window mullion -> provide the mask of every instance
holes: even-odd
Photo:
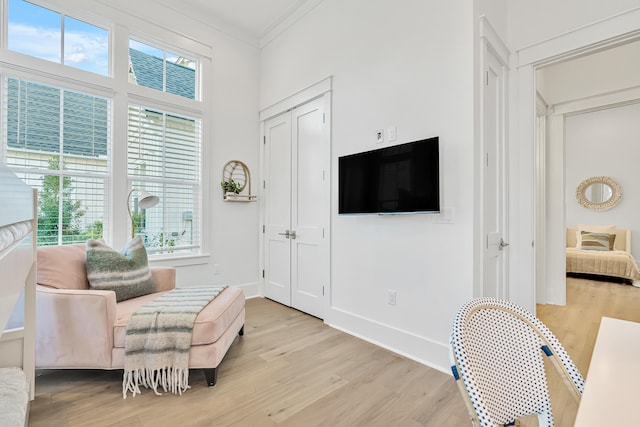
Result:
[[[58,158],[58,174],[59,178],[58,182],[58,228],[57,232],[58,236],[58,245],[63,244],[64,222],[64,188],[65,176],[61,172],[64,168],[64,164],[65,160],[63,155],[64,151],[64,91],[59,90],[60,95],[59,98],[59,140],[58,145],[59,149]]]
[[[61,32],[60,53],[60,60],[62,65],[65,65],[65,15],[62,13],[60,13],[60,18],[61,22],[60,24]]]

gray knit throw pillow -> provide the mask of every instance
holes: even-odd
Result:
[[[86,261],[87,278],[91,289],[102,290],[111,290],[115,292],[117,302],[156,292],[156,288],[153,282],[148,262],[147,253],[139,235],[132,240],[119,252],[108,246],[103,242],[90,239],[86,244],[87,248]]]

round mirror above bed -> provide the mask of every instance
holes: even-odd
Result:
[[[620,187],[618,183],[610,177],[602,176],[596,176],[587,179],[581,182],[576,191],[576,195],[578,203],[586,208],[598,211],[602,211],[610,209],[614,207],[620,202],[622,195]]]

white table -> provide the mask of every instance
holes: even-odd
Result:
[[[574,427],[632,425],[638,421],[638,412],[640,405],[638,398],[640,387],[640,323],[631,322],[612,318],[603,317],[601,323],[595,345],[582,398],[579,407]]]

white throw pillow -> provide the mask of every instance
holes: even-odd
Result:
[[[582,246],[581,232],[584,231],[595,233],[602,233],[615,234],[616,228],[616,224],[602,226],[592,225],[578,224],[576,232],[576,247],[579,248]]]

